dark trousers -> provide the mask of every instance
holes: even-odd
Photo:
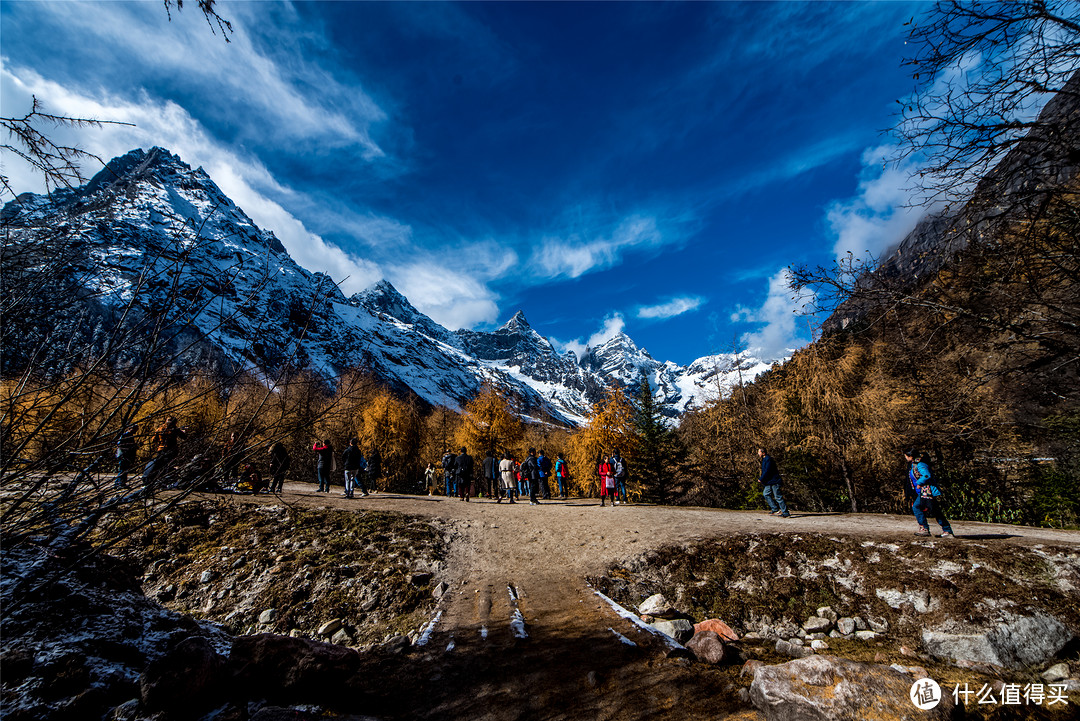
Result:
[[[283,489],[283,485],[286,473],[285,469],[274,472],[270,488],[271,492],[280,493]]]
[[[530,502],[534,503],[538,503],[538,494],[541,490],[539,488],[541,481],[537,479],[532,479],[529,484]]]

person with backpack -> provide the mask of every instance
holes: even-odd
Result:
[[[127,487],[128,475],[137,462],[137,456],[138,442],[136,436],[138,425],[132,424],[124,429],[117,441],[115,453],[118,465],[118,470],[114,485],[115,489],[123,489]]]
[[[529,448],[527,458],[521,463],[521,480],[527,484],[530,500],[530,505],[539,505],[539,501],[537,495],[539,492],[539,467],[537,463],[536,452],[536,448]]]
[[[557,453],[557,459],[555,463],[554,472],[559,492],[560,498],[564,500],[568,498],[568,485],[571,477],[568,465],[564,457],[564,453]]]
[[[916,496],[911,509],[920,528],[914,535],[925,537],[931,536],[926,516],[934,516],[941,527],[941,538],[955,538],[950,525],[941,506],[941,493],[939,488],[931,482],[932,476],[929,466],[925,461],[926,454],[912,450],[905,450],[904,456],[908,466],[908,481]]]
[[[621,501],[624,505],[628,503],[628,496],[626,483],[628,479],[628,469],[626,464],[619,451],[615,450],[611,457],[610,462],[615,483],[616,493],[616,497],[621,499]],[[613,500],[613,503],[618,503],[618,500]]]
[[[450,497],[458,495],[455,483],[455,471],[454,466],[456,457],[448,448],[442,457],[441,462],[444,474],[445,492],[446,497]]]
[[[317,492],[330,492],[330,475],[334,468],[335,463],[333,447],[331,441],[328,439],[324,441],[320,440],[316,440],[311,450],[317,454],[317,465],[316,470],[318,481],[318,487]]]
[[[498,479],[499,473],[499,462],[495,459],[494,454],[491,450],[487,450],[482,464],[482,468],[484,483],[484,487],[488,492],[488,496],[501,501]]]
[[[465,446],[462,446],[459,454],[454,461],[455,480],[458,488],[459,497],[465,502],[469,502],[470,498],[474,491],[473,484],[474,461],[472,457],[468,454]]]
[[[536,460],[539,473],[540,495],[545,500],[551,499],[549,480],[551,475],[552,467],[551,461],[546,455],[544,449],[540,449],[538,456]]]
[[[369,467],[358,445],[359,439],[354,437],[349,439],[349,445],[342,455],[342,462],[344,470],[345,491],[343,495],[347,498],[354,498],[354,488],[358,485],[364,498],[369,495],[364,485],[363,476]]]
[[[763,486],[762,495],[770,509],[770,515],[789,518],[790,514],[781,492],[782,479],[774,461],[764,448],[759,448],[758,453],[761,463],[761,472],[758,480]]]
[[[142,478],[143,485],[148,488],[156,482],[159,476],[167,472],[178,452],[179,442],[187,437],[187,428],[181,428],[177,426],[177,418],[170,416],[154,435],[152,443],[155,450],[155,456],[145,467]]]
[[[614,472],[610,460],[601,453],[598,457],[597,462],[597,473],[599,477],[599,490],[601,502],[600,507],[605,506],[607,500],[610,496],[612,499],[612,507],[615,507],[614,494],[615,496],[615,483]]]
[[[277,441],[269,447],[268,452],[270,456],[269,471],[271,475],[270,490],[271,492],[280,494],[283,490],[283,485],[286,473],[291,465],[291,457],[283,442]]]

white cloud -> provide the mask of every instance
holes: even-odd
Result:
[[[422,260],[395,268],[389,273],[392,283],[420,310],[442,325],[450,329],[469,328],[481,323],[493,322],[498,316],[498,307],[495,294],[482,282],[473,277],[441,262],[430,260]]]
[[[625,327],[625,321],[623,315],[617,312],[605,318],[601,328],[586,340],[580,338],[565,342],[550,338],[553,345],[563,351],[572,350],[580,359],[587,349],[596,347],[622,333]]]
[[[765,324],[759,330],[746,333],[740,338],[751,353],[765,360],[778,359],[787,355],[789,350],[805,345],[807,340],[799,323],[799,313],[807,299],[794,297],[789,285],[788,271],[784,268],[769,279],[767,298],[757,309],[740,306],[731,316],[731,322],[748,322]]]
[[[608,237],[595,237],[591,239],[572,233],[562,237],[547,237],[542,239],[529,262],[535,276],[548,279],[565,278],[576,278],[588,272],[612,267],[619,262],[623,253],[631,249],[657,247],[670,240],[660,231],[655,217],[642,215],[631,215],[621,220]]]
[[[696,296],[685,296],[676,298],[658,305],[640,307],[637,311],[637,317],[644,319],[665,319],[673,317],[695,310],[705,302],[704,298]]]

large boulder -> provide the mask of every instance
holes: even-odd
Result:
[[[942,689],[940,703],[931,710],[921,710],[914,705],[910,696],[914,678],[886,666],[860,663],[832,656],[815,655],[782,664],[758,668],[750,689],[750,697],[755,707],[770,721],[861,721],[865,719],[888,719],[898,721],[935,721],[953,718],[956,712],[952,696]]]
[[[987,664],[1015,669],[1046,663],[1073,639],[1073,634],[1060,620],[1037,611],[1028,616],[1005,614],[998,625],[988,628],[952,623],[940,628],[924,630],[922,636],[924,648],[934,657],[954,662],[960,661]]]
[[[673,620],[659,620],[649,624],[655,629],[678,641],[680,644],[684,644],[694,636],[694,626],[688,621],[684,619],[675,619]]]
[[[679,615],[668,601],[663,594],[658,593],[648,598],[639,605],[638,610],[640,615],[646,615],[661,618],[668,618]]]
[[[170,651],[147,666],[140,678],[140,696],[143,707],[149,711],[169,710],[175,712],[190,712],[213,707],[223,690],[222,681],[225,658],[218,654],[210,642],[205,637],[193,636],[183,640]]]
[[[718,619],[708,619],[694,625],[694,631],[695,635],[706,631],[711,631],[717,634],[721,640],[728,641],[739,641],[739,635],[725,623]]]
[[[702,631],[694,635],[686,644],[686,648],[700,661],[716,665],[723,663],[725,656],[725,647],[720,637],[714,631]]]

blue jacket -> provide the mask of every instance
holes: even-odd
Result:
[[[931,477],[931,472],[929,466],[925,463],[920,461],[916,463],[912,463],[909,472],[909,479],[914,489],[925,497],[927,489],[930,496],[936,497],[941,495],[940,490],[934,485],[930,483]]]
[[[781,478],[775,463],[770,455],[764,455],[761,460],[761,474],[758,481],[765,485],[777,485],[781,483]]]

